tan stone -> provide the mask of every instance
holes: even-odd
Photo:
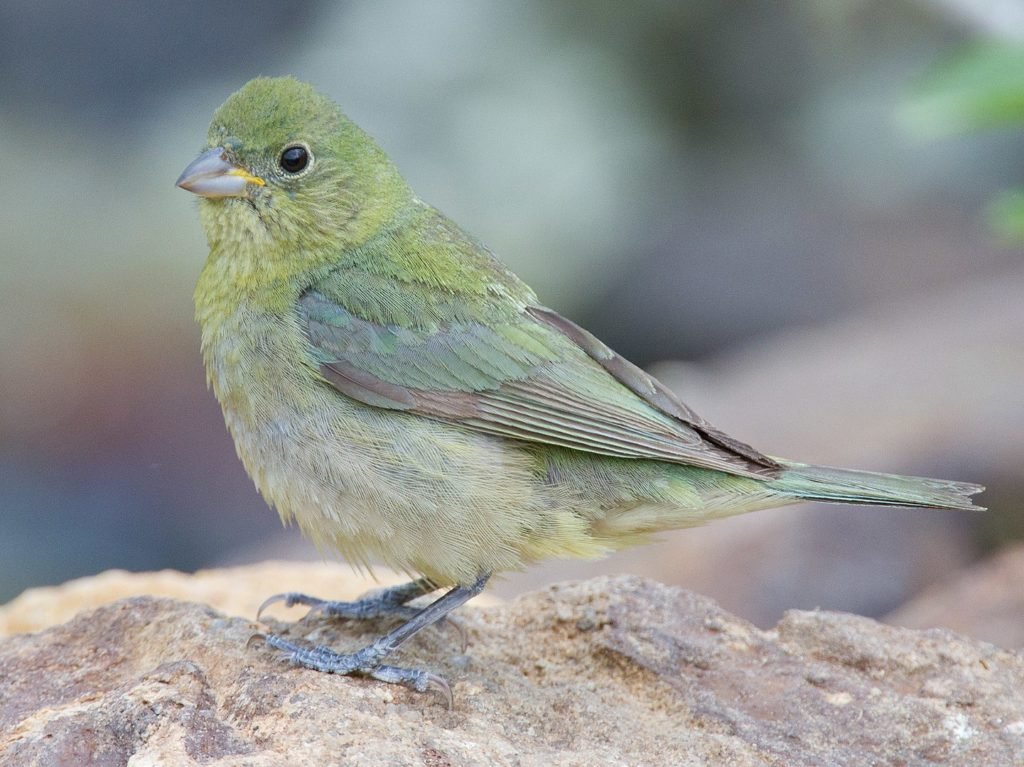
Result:
[[[141,595],[158,596],[201,602],[229,615],[254,618],[259,605],[268,596],[283,591],[300,591],[336,599],[351,599],[368,591],[403,582],[409,579],[382,568],[375,570],[376,578],[355,573],[350,566],[332,562],[295,562],[273,561],[258,565],[202,570],[189,574],[171,570],[137,573],[115,570],[73,580],[59,586],[28,589],[12,601],[0,607],[0,635],[36,631],[67,621],[79,612],[127,597]],[[288,611],[279,605],[269,608],[266,614],[294,618],[302,612]]]
[[[261,644],[246,645],[260,626],[196,603],[137,596],[92,610],[45,631],[0,639],[0,765],[254,765],[786,765],[939,764],[994,767],[1024,763],[1024,657],[947,632],[898,629],[854,616],[822,612],[791,612],[770,632],[727,614],[709,599],[634,577],[607,577],[549,588],[492,608],[468,607],[460,615],[471,642],[466,656],[450,631],[428,630],[409,643],[396,662],[431,668],[451,681],[456,705],[450,712],[435,697],[368,680],[320,674],[289,666]],[[362,646],[383,628],[312,618],[274,626],[298,638],[342,649]],[[235,575],[236,597],[247,606],[266,594],[257,572],[242,580]]]
[[[960,574],[949,582],[932,587],[910,602],[885,617],[886,622],[912,628],[928,628],[942,626],[1011,649],[1024,649],[1024,544],[1017,544]]]

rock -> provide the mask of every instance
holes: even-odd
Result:
[[[356,574],[350,566],[339,563],[270,561],[259,565],[200,570],[193,574],[170,570],[138,573],[116,570],[73,580],[56,587],[31,588],[0,608],[0,637],[10,634],[37,631],[67,621],[81,610],[94,608],[121,598],[138,595],[161,596],[201,602],[228,614],[253,618],[261,602],[267,597],[286,588],[327,595],[337,599],[352,599],[365,592],[406,581],[405,577],[381,568],[374,569],[375,578]],[[295,613],[273,605],[266,614],[294,618]]]
[[[246,645],[260,626],[193,602],[134,596],[84,613],[61,625],[0,640],[0,765],[211,765],[218,767],[297,765],[787,765],[1020,765],[1024,757],[1024,657],[944,631],[916,631],[885,626],[865,618],[825,612],[789,612],[775,628],[765,632],[725,612],[707,598],[636,577],[604,577],[527,594],[503,606],[464,609],[460,619],[471,639],[468,654],[460,655],[452,632],[429,629],[402,649],[400,663],[430,667],[450,679],[455,695],[455,710],[448,711],[436,697],[369,680],[324,675],[289,666],[260,644]],[[383,628],[312,618],[276,627],[302,639],[346,649],[361,646]]]
[[[1017,544],[1008,548],[986,561],[973,567],[949,583],[937,585],[894,612],[884,617],[886,622],[911,628],[947,627],[961,633],[1011,649],[1024,649],[1024,590],[1020,587],[1024,580],[1024,544]]]

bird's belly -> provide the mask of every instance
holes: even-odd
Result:
[[[271,359],[242,355],[243,364],[219,365],[214,387],[241,460],[260,491],[287,523],[293,520],[321,549],[336,549],[353,564],[368,565],[374,559],[400,570],[427,575],[439,583],[469,583],[482,573],[518,569],[530,561],[552,555],[596,555],[603,552],[590,541],[587,522],[569,509],[537,472],[537,456],[514,443],[422,417],[363,405],[342,395],[315,376],[311,370],[282,369]]]

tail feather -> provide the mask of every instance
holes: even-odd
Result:
[[[985,510],[971,502],[971,496],[983,491],[984,487],[975,484],[937,479],[897,475],[802,464],[788,461],[779,461],[786,468],[780,477],[770,483],[775,491],[807,500],[841,503],[957,510]]]

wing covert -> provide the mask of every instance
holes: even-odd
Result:
[[[357,315],[320,290],[309,290],[299,298],[297,310],[322,376],[344,395],[371,406],[411,412],[511,439],[559,446],[608,456],[660,460],[715,469],[746,476],[773,476],[777,463],[717,430],[694,413],[658,381],[624,359],[579,326],[541,306],[506,314],[500,321],[486,324],[463,317],[421,329],[375,323]]]

